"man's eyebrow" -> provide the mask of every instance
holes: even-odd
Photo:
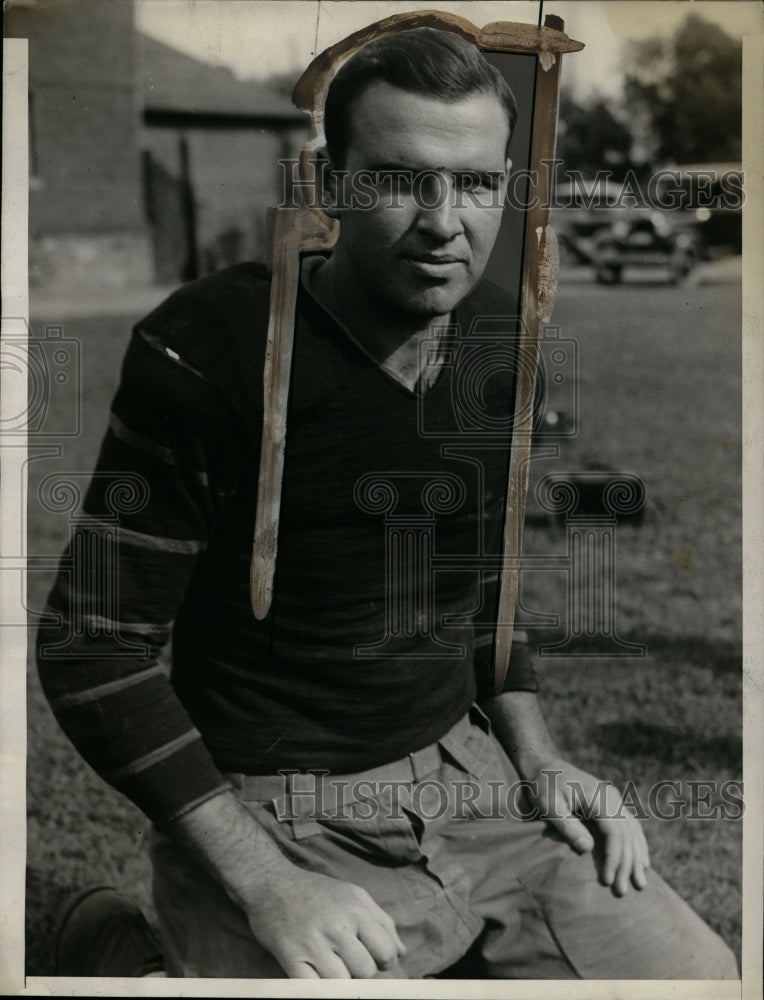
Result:
[[[402,172],[411,173],[449,173],[453,175],[464,175],[464,174],[501,176],[507,173],[506,167],[496,168],[469,166],[471,167],[419,166],[394,162],[384,162],[377,164],[373,163],[362,168],[367,172],[386,173]]]
[[[422,169],[411,165],[394,162],[385,162],[378,164],[372,164],[364,168],[371,172],[413,172]]]

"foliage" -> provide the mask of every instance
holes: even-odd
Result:
[[[588,104],[579,103],[567,92],[562,92],[560,100],[557,157],[564,161],[562,170],[579,170],[586,177],[591,177],[601,170],[611,170],[615,179],[621,180],[630,164],[630,152],[632,144],[631,130],[612,111],[604,99],[599,98]]]
[[[294,88],[300,76],[299,72],[292,70],[281,72],[270,75],[265,82],[269,90],[287,97],[291,100]]]
[[[741,157],[742,56],[740,43],[696,14],[690,14],[672,37],[656,36],[632,42],[628,52],[625,85],[626,104],[649,121],[657,159],[680,163],[726,161],[739,161]]]

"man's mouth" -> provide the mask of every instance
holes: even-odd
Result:
[[[436,264],[464,263],[464,259],[459,256],[445,253],[431,253],[413,254],[407,255],[407,258],[415,263]]]
[[[413,255],[406,255],[404,259],[415,272],[423,277],[445,281],[457,275],[466,265],[466,261],[460,256],[447,253],[424,253]]]

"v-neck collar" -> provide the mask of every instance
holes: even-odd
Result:
[[[318,307],[330,317],[335,324],[365,357],[387,377],[410,395],[415,397],[425,395],[436,385],[443,363],[443,337],[437,337],[438,344],[435,357],[420,370],[414,383],[410,385],[403,372],[401,367],[387,359],[381,361],[371,353],[336,314],[316,295],[312,279],[313,272],[328,258],[322,254],[303,256],[301,263],[301,281],[302,287]],[[426,384],[422,376],[428,371],[432,373]],[[435,327],[429,340],[435,339],[439,328]],[[423,354],[420,344],[420,360]]]

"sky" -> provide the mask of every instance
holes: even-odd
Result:
[[[425,2],[364,2],[341,0],[178,0],[136,0],[136,21],[138,29],[199,59],[229,67],[241,78],[261,78],[276,73],[301,71],[316,54],[360,26],[397,12],[426,9],[436,9],[460,14],[480,26],[496,19],[537,23],[539,7],[537,0],[485,0]],[[619,95],[624,42],[674,30],[692,10],[724,28],[732,37],[764,32],[764,17],[759,0],[576,0],[543,4],[544,14],[553,13],[563,17],[568,35],[586,43],[585,53],[565,57],[563,61],[565,80],[581,98],[598,92],[606,96]]]

